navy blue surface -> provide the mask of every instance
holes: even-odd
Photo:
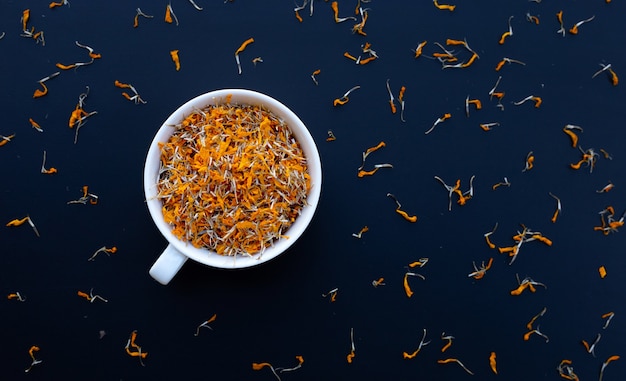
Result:
[[[188,1],[172,1],[180,26],[164,23],[166,2],[113,2],[72,0],[70,5],[50,10],[46,1],[3,1],[0,5],[0,52],[1,135],[17,134],[13,140],[0,148],[0,293],[19,292],[28,299],[23,303],[6,299],[0,302],[2,379],[175,379],[272,380],[270,370],[252,371],[252,362],[270,362],[276,367],[292,367],[298,354],[306,359],[301,370],[281,374],[282,380],[358,379],[429,380],[472,379],[456,364],[437,364],[438,359],[456,357],[475,373],[475,379],[558,380],[557,364],[569,358],[581,380],[597,379],[600,366],[611,355],[624,355],[626,284],[626,230],[607,236],[592,229],[600,223],[599,211],[612,204],[619,218],[625,209],[624,121],[626,117],[624,85],[613,86],[605,74],[592,78],[600,63],[611,64],[618,75],[626,75],[624,3],[620,1],[457,1],[454,13],[436,9],[431,2],[371,1],[365,36],[351,33],[352,21],[335,25],[329,2],[315,1],[313,16],[302,10],[303,23],[296,21],[292,2],[196,1],[204,10],[196,11]],[[246,88],[263,92],[286,104],[305,122],[317,142],[323,161],[324,184],[317,216],[305,235],[283,256],[258,268],[239,271],[220,271],[189,262],[168,286],[158,285],[146,272],[167,244],[152,223],[144,201],[141,170],[150,141],[162,122],[181,104],[202,93],[219,88]],[[448,38],[466,40],[481,57],[469,68],[443,70],[437,61],[425,57]],[[483,235],[499,224],[491,239],[500,246],[509,246],[521,223],[553,240],[551,248],[536,241],[524,244],[515,263],[487,247]],[[561,129],[567,124],[581,125],[580,146],[610,151],[614,160],[599,159],[593,172],[568,168],[581,157]],[[32,99],[38,80],[58,70],[54,64],[87,60],[86,51],[75,46],[76,39],[103,55],[91,65],[68,71],[47,82],[48,96]],[[450,184],[460,178],[464,190],[473,174],[475,195],[467,204],[447,210],[447,191],[432,177],[440,176]],[[85,86],[91,87],[85,111],[99,111],[82,127],[77,145],[67,120]],[[382,141],[387,146],[368,157],[368,164],[392,163],[371,177],[356,178],[362,151]],[[389,78],[396,99],[400,86],[406,86],[406,123],[390,112],[385,82]],[[409,279],[415,295],[408,299],[401,284],[407,265],[424,256],[431,260],[418,270],[427,280]],[[25,8],[32,10],[29,25],[44,31],[46,46],[21,36],[20,16]],[[148,353],[144,368],[123,350],[131,331],[138,330],[137,343]],[[356,56],[367,41],[381,58],[366,65],[356,65],[342,55],[346,51]],[[136,106],[122,97],[115,80],[133,84],[148,104]],[[516,274],[547,284],[535,293],[508,294],[517,287]],[[548,312],[537,321],[549,344],[536,335],[524,342],[527,321],[545,306]],[[579,27],[579,35],[558,35],[557,11],[562,10],[566,28],[595,14],[594,20]],[[624,358],[607,366],[604,381],[626,379]],[[473,265],[494,257],[494,264],[483,280],[467,278]],[[83,184],[100,197],[97,205],[66,205],[81,196]],[[407,212],[420,218],[414,225],[397,215],[388,192],[395,194]],[[4,227],[8,221],[30,215],[42,235],[38,239],[28,226]],[[403,360],[402,351],[415,351],[425,327],[431,342],[412,360]],[[252,36],[255,40],[241,55],[243,74],[238,76],[233,54],[242,42]],[[30,345],[40,346],[37,358],[44,361],[24,377]],[[487,94],[501,75],[504,111]],[[482,100],[483,108],[465,116],[464,102],[467,95]],[[332,101],[357,84],[361,86],[343,107],[332,107]],[[110,301],[89,303],[75,293],[92,289]],[[563,212],[556,223],[549,221],[556,205],[548,191],[562,198]],[[591,341],[602,332],[595,358],[584,350],[581,340]],[[117,246],[118,253],[86,261],[97,248]],[[544,99],[541,106],[510,104],[532,94]],[[502,45],[497,44],[511,14],[514,34]],[[340,16],[352,15],[357,2],[339,1]],[[42,151],[58,174],[40,174]],[[497,352],[499,376],[492,374],[487,360],[491,351]],[[527,63],[507,65],[498,73],[493,68],[505,56]],[[218,319],[194,338],[196,326],[216,313]],[[441,332],[455,336],[452,347],[442,354]],[[535,152],[535,168],[522,173],[528,151]],[[445,112],[453,115],[428,135],[423,134]],[[427,39],[423,57],[414,60],[411,49]],[[177,73],[168,51],[178,49],[182,68]],[[354,329],[356,356],[349,365],[350,329]],[[132,26],[137,6],[154,19],[139,18],[139,28]],[[616,315],[606,330],[601,315],[611,311]],[[479,123],[500,122],[491,132],[481,131]],[[335,303],[320,295],[338,286]],[[607,194],[595,193],[611,180],[616,188]],[[526,11],[541,18],[538,26],[525,20]],[[366,225],[371,229],[360,240],[351,236]],[[29,117],[41,124],[43,134],[30,128]],[[387,286],[371,287],[371,281],[384,276]],[[505,177],[512,187],[490,188]],[[326,143],[327,130],[332,129],[338,140]],[[604,280],[597,273],[601,264],[609,271]],[[317,87],[309,75],[320,68]]]

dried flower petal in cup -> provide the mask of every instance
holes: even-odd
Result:
[[[307,160],[299,144],[286,124],[270,111],[258,106],[231,104],[228,98],[225,104],[208,106],[189,115],[179,124],[175,126],[175,132],[166,143],[160,143],[161,155],[158,188],[158,197],[163,203],[162,211],[165,222],[172,226],[172,233],[182,241],[186,241],[199,248],[205,248],[227,256],[250,255],[262,252],[280,238],[296,219],[307,202],[307,195],[311,188],[311,179],[307,171]]]

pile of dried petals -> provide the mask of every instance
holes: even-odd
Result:
[[[192,113],[176,126],[176,130],[167,143],[161,144],[161,165],[158,186],[158,197],[163,203],[162,211],[166,222],[171,225],[173,234],[180,239],[191,243],[196,247],[204,247],[223,255],[250,255],[261,252],[279,238],[284,237],[283,233],[289,228],[306,204],[306,198],[311,186],[305,157],[300,146],[285,123],[266,109],[255,106],[231,104],[228,98],[225,105],[210,106]]]

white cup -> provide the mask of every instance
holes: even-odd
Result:
[[[169,116],[157,132],[149,148],[144,169],[144,191],[149,212],[155,224],[167,241],[168,245],[150,269],[149,274],[161,284],[167,285],[189,258],[203,264],[216,268],[235,269],[255,266],[273,259],[290,248],[304,232],[312,220],[320,198],[322,179],[321,160],[314,140],[303,122],[287,107],[271,97],[254,91],[242,89],[223,89],[209,92],[192,99],[181,106]],[[162,203],[157,197],[157,186],[160,164],[160,149],[158,144],[167,142],[176,129],[173,127],[194,111],[212,105],[224,103],[229,95],[230,103],[259,106],[266,108],[286,123],[299,143],[307,160],[308,172],[311,178],[311,188],[307,197],[307,204],[287,231],[283,233],[287,238],[280,238],[261,253],[251,255],[225,256],[204,248],[196,248],[191,243],[180,240],[172,232],[172,227],[165,222],[162,212]]]

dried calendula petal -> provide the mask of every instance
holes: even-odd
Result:
[[[468,374],[473,375],[475,374],[469,370],[461,361],[455,358],[447,358],[449,359],[444,359],[438,360],[436,361],[440,364],[444,364],[451,363],[455,362],[456,363],[464,369]]]
[[[369,230],[368,226],[364,226],[358,233],[353,233],[352,236],[360,239],[361,237],[362,239],[362,234],[368,231],[370,231]]]
[[[351,364],[352,363],[355,356],[355,352],[354,335],[354,331],[352,327],[350,330],[350,336],[351,348],[350,352],[346,357],[347,362]]]
[[[144,366],[143,360],[147,357],[148,353],[143,351],[141,346],[137,345],[135,341],[137,336],[137,331],[135,330],[131,332],[130,337],[127,342],[125,349],[126,353],[133,357],[138,357],[141,365]]]
[[[166,5],[166,11],[164,19],[165,21],[166,22],[171,24],[174,20],[175,21],[177,26],[179,25],[178,20],[171,6],[171,3],[168,3],[167,7]]]
[[[449,335],[445,335],[445,332],[443,332],[441,336],[442,340],[446,340],[446,342],[442,348],[441,347],[441,351],[442,353],[449,349],[452,344],[452,340],[454,339],[454,336]]]
[[[256,371],[260,370],[266,367],[270,368],[271,371],[278,380],[280,380],[280,378],[277,373],[276,370],[270,363],[266,362],[259,363],[253,362],[252,365],[252,369]]]
[[[23,372],[27,373],[36,365],[42,363],[42,360],[38,360],[35,356],[35,352],[38,352],[41,348],[33,344],[33,346],[31,346],[28,352],[32,360],[30,366]]]
[[[252,369],[255,370],[260,370],[264,368],[265,367],[271,367],[271,364],[269,363],[266,362],[262,363],[252,363]]]
[[[528,322],[526,326],[529,331],[533,330],[533,325],[535,321],[546,313],[547,309],[545,306],[539,313],[532,317],[530,321]]]
[[[14,292],[16,293],[11,293],[7,295],[7,299],[12,300],[16,300],[22,302],[23,302],[27,299],[18,292]]]
[[[15,219],[10,221],[6,224],[7,228],[9,226],[19,226],[25,223],[28,223],[31,227],[37,236],[38,237],[40,236],[38,231],[34,223],[30,217],[31,216],[27,216],[21,219]]]
[[[43,130],[39,124],[31,118],[29,118],[29,121],[32,127],[33,128],[38,131],[41,132],[43,132]]]
[[[334,288],[326,293],[324,293],[323,292],[322,297],[327,298],[325,297],[330,297],[330,302],[335,302],[337,297],[338,290],[339,290],[338,288]]]
[[[249,255],[261,252],[278,240],[297,218],[306,203],[306,198],[311,186],[306,159],[300,146],[285,123],[272,113],[258,106],[229,104],[210,106],[192,113],[176,126],[176,130],[167,143],[161,144],[161,166],[158,187],[158,197],[163,203],[162,209],[165,221],[171,225],[175,236],[198,247],[204,247],[223,255]]]
[[[171,50],[170,53],[172,59],[175,64],[176,71],[179,71],[181,66],[180,63],[179,56],[178,54],[179,50]]]
[[[497,370],[496,353],[497,352],[491,352],[489,359],[489,361],[490,367],[494,374],[498,374]]]
[[[56,2],[52,2],[49,4],[49,8],[51,9],[65,5],[68,5],[69,7],[69,2],[66,0],[61,0],[63,1]]]
[[[46,152],[44,149],[43,154],[43,162],[41,168],[41,173],[46,174],[52,174],[57,173],[57,169],[53,167],[52,167],[49,169],[45,168],[46,156]]]
[[[619,360],[621,356],[617,355],[612,355],[602,364],[599,377],[599,381],[602,381],[605,368],[607,367],[610,362]]]
[[[148,15],[143,12],[142,12],[140,8],[136,8],[136,14],[134,18],[134,22],[133,27],[136,28],[138,27],[138,20],[139,16],[141,16],[147,18],[153,18],[153,15]]]
[[[410,353],[406,352],[403,352],[403,359],[410,359],[415,358],[424,346],[428,345],[431,341],[425,341],[427,332],[425,328],[423,330],[423,335],[421,340],[417,348],[414,352]]]
[[[453,12],[456,7],[456,5],[440,4],[439,4],[437,0],[433,0],[434,4],[438,9],[443,10],[447,10]]]
[[[15,136],[15,134],[13,134],[8,136],[0,135],[0,146],[2,146],[6,144],[12,140]]]
[[[200,329],[204,327],[209,329],[212,330],[212,329],[208,324],[216,320],[217,316],[217,314],[214,314],[214,315],[207,320],[206,320],[199,325],[198,326],[194,335],[194,336],[198,336],[199,334]]]
[[[421,278],[422,280],[426,280],[424,276],[420,274],[411,272],[406,272],[404,276],[403,284],[406,295],[410,298],[414,293],[411,289],[409,284],[408,279],[409,276],[413,276]]]
[[[405,219],[408,221],[413,223],[417,221],[417,216],[409,216],[409,214],[403,210],[401,210],[401,205],[394,195],[390,193],[387,193],[387,196],[392,198],[396,203],[397,206],[396,211],[399,214]]]
[[[28,29],[27,26],[28,22],[30,18],[30,9],[25,9],[23,12],[21,19],[22,25],[22,30],[25,31]]]
[[[321,69],[315,69],[311,75],[311,77],[313,81],[317,86],[318,84],[318,82],[316,76],[321,73]]]
[[[40,82],[41,87],[42,85],[43,90],[37,89],[34,91],[33,98],[38,98],[44,96],[48,93],[48,89],[46,85],[42,82]]]
[[[242,70],[239,55],[241,53],[245,50],[248,45],[254,42],[254,38],[247,38],[249,39],[245,40],[235,52],[235,57],[238,69],[238,74],[242,74]]]

